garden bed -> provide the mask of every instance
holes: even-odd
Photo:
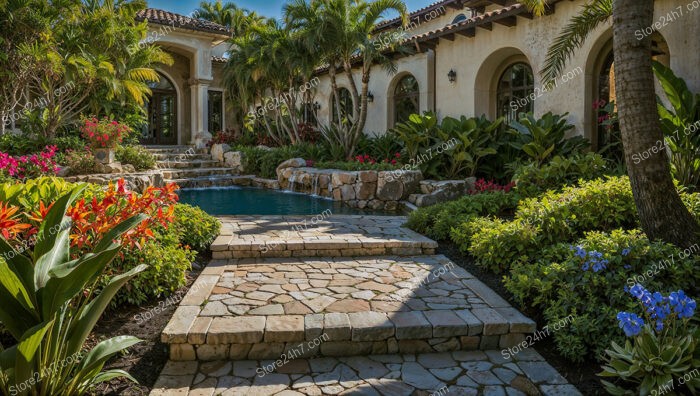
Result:
[[[95,345],[98,341],[126,334],[137,337],[144,341],[129,349],[128,354],[114,358],[105,365],[105,370],[118,369],[126,371],[138,380],[140,384],[135,384],[124,378],[117,378],[103,384],[92,392],[96,395],[121,395],[132,396],[149,394],[168,359],[168,350],[167,345],[161,342],[161,334],[179,304],[179,298],[184,297],[210,258],[200,255],[193,265],[193,270],[188,272],[186,285],[170,296],[152,301],[147,304],[140,306],[121,307],[108,312],[100,319],[89,341],[90,346]],[[159,313],[151,316],[157,309]]]

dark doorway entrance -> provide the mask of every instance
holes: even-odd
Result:
[[[151,83],[149,85],[153,93],[147,104],[148,116],[148,126],[144,129],[141,140],[141,144],[164,145],[175,145],[178,143],[177,120],[177,93],[173,84],[164,75],[160,74],[160,81]]]

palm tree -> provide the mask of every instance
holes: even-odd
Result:
[[[301,87],[311,79],[315,65],[315,58],[301,41],[300,35],[275,20],[270,20],[264,25],[251,26],[245,35],[231,38],[231,57],[225,69],[225,84],[238,103],[245,109],[258,103],[267,108],[269,102],[272,109],[254,118],[265,127],[269,136],[278,143],[290,142],[293,144],[299,141],[299,132],[301,105],[309,100],[310,90],[301,95]]]
[[[286,20],[307,37],[304,41],[311,46],[312,51],[317,52],[327,66],[334,100],[333,105],[336,111],[330,113],[338,115],[325,130],[326,139],[343,146],[346,156],[351,157],[363,131],[367,119],[368,89],[372,65],[380,62],[390,71],[395,71],[395,67],[388,57],[375,46],[373,33],[376,25],[387,12],[392,11],[397,12],[406,24],[407,14],[405,4],[400,0],[378,0],[371,2],[364,0],[313,0],[309,2],[302,0],[296,0],[284,7]],[[353,103],[353,111],[344,118],[337,79],[338,71],[344,73],[347,80]],[[354,64],[359,64],[360,76],[360,89],[353,70]]]
[[[572,19],[549,49],[542,74],[545,84],[549,84],[559,74],[574,51],[580,48],[585,39],[594,28],[612,17],[613,33],[613,45],[618,114],[626,162],[636,205],[638,210],[643,230],[651,240],[660,239],[681,247],[690,247],[698,241],[700,226],[680,199],[673,182],[668,156],[664,150],[636,165],[632,158],[635,153],[645,152],[664,139],[658,116],[651,56],[651,38],[647,36],[638,41],[634,32],[653,25],[654,0],[594,0],[591,4],[584,5],[581,13]],[[540,16],[548,6],[548,0],[520,0]]]
[[[241,35],[252,26],[264,23],[265,18],[257,14],[246,9],[240,8],[235,4],[231,2],[224,3],[220,0],[215,2],[201,2],[199,7],[194,14],[197,18],[207,20],[230,28],[232,36],[237,36]]]

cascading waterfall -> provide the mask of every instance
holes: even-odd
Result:
[[[313,174],[312,191],[313,196],[318,196],[319,192],[318,190],[319,188],[319,174]]]
[[[289,180],[289,190],[292,192],[296,191],[294,190],[296,178],[296,172],[293,172]]]

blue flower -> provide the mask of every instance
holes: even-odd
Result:
[[[626,249],[623,249],[621,253],[623,257],[624,256],[628,256],[631,251],[632,250],[628,248],[624,248]]]
[[[606,269],[606,265],[609,263],[608,260],[600,260],[602,261],[592,262],[593,271],[597,273],[605,269]]]
[[[635,314],[633,313],[619,312],[617,316],[619,323],[619,327],[622,328],[625,333],[625,335],[629,337],[638,335],[641,331],[644,325],[644,321]]]
[[[669,303],[672,308],[674,313],[678,315],[678,318],[689,318],[693,316],[696,308],[696,302],[692,299],[686,296],[682,289],[677,292],[671,292],[668,298]]]
[[[627,264],[625,264],[624,267],[624,269],[631,269],[632,267],[631,265]]]
[[[645,292],[647,292],[641,284],[636,284],[629,289],[629,293],[633,296],[638,299],[641,299]]]
[[[587,254],[587,252],[580,246],[571,246],[571,250],[575,250],[575,251],[574,255],[582,259],[586,258]]]

